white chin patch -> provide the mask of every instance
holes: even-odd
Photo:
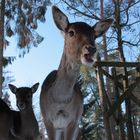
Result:
[[[93,66],[95,62],[97,57],[97,53],[95,53],[93,57],[89,59],[92,59],[92,62],[87,60],[83,55],[81,58],[81,63],[86,66],[89,67],[93,67]]]
[[[93,62],[89,62],[83,57],[81,57],[81,60],[82,64],[88,67],[92,67],[94,63],[94,60]]]

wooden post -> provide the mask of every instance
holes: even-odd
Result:
[[[97,72],[96,70],[96,75],[98,83],[99,93],[101,104],[102,109],[103,113],[103,119],[105,128],[105,132],[107,139],[108,140],[112,140],[111,133],[110,125],[109,118],[106,114],[108,109],[107,106],[106,98],[105,93],[106,95],[105,90],[104,83],[102,71],[100,66],[97,66],[96,68]],[[100,57],[98,54],[98,63],[100,61]]]
[[[113,78],[114,78],[113,83],[113,91],[115,95],[114,94],[115,98],[115,102],[118,102],[118,100],[120,96],[117,83],[118,83],[118,79],[116,79],[117,75],[116,73],[116,69],[114,67],[111,69]],[[120,104],[117,111],[118,111],[117,114],[117,118],[119,122],[120,132],[120,140],[125,140],[125,131],[123,130],[125,130],[123,121],[121,124],[120,120],[122,120],[122,116],[123,118],[122,113],[121,104]]]
[[[133,125],[131,115],[132,117],[131,112],[131,104],[130,99],[128,96],[125,100],[126,115],[127,123],[126,121],[127,133],[128,140],[134,140],[134,138]],[[124,88],[124,92],[128,89],[130,89],[129,85],[128,76],[127,68],[125,66],[124,68],[124,77],[125,77],[123,81]],[[125,63],[125,58],[124,61]]]

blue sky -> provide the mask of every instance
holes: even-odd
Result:
[[[42,36],[44,37],[44,40],[43,41],[37,48],[33,47],[32,48],[29,53],[24,56],[24,58],[18,58],[19,53],[19,49],[15,46],[16,42],[16,38],[13,38],[11,43],[10,46],[9,45],[4,53],[5,56],[16,56],[17,59],[10,65],[6,68],[11,72],[11,75],[13,75],[15,79],[16,80],[11,83],[18,87],[25,86],[31,86],[37,82],[41,83],[40,84],[39,88],[36,94],[35,93],[35,98],[39,98],[38,97],[40,93],[40,89],[43,81],[46,77],[52,70],[57,69],[60,61],[63,49],[63,37],[60,32],[55,25],[52,18],[51,7],[48,7],[48,9],[46,13],[46,21],[45,23],[41,23],[39,24],[37,32]],[[11,98],[12,105],[15,104],[15,101],[12,95]],[[34,102],[38,102],[37,100]]]
[[[32,48],[28,54],[26,54],[24,58],[18,58],[19,52],[18,48],[14,47],[14,43],[11,43],[11,44],[7,49],[5,52],[5,56],[8,55],[12,56],[16,56],[17,58],[13,63],[13,64],[8,66],[8,68],[12,73],[15,77],[15,81],[13,83],[18,86],[26,85],[29,86],[39,81],[41,84],[48,72],[49,72],[52,70],[57,68],[59,63],[63,48],[63,37],[60,32],[56,27],[52,19],[51,9],[49,7],[46,14],[46,21],[44,24],[40,23],[39,25],[38,32],[40,35],[44,37],[44,39],[43,41],[37,48],[33,47]],[[14,38],[15,40],[17,39],[15,38]]]

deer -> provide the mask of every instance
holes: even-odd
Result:
[[[23,87],[17,88],[15,85],[9,84],[9,88],[11,91],[11,92],[15,94],[16,98],[16,104],[19,110],[20,111],[11,110],[7,104],[1,99],[0,100],[0,140],[37,140],[41,139],[41,135],[39,132],[39,128],[38,123],[35,116],[32,106],[32,98],[33,94],[37,91],[39,84],[40,83],[35,83],[31,88],[27,87]]]
[[[83,98],[82,93],[78,84],[77,83],[77,78],[79,77],[80,69],[80,65],[84,65],[87,67],[92,67],[96,61],[97,53],[97,49],[95,45],[95,39],[101,36],[108,30],[111,25],[113,21],[112,19],[106,19],[98,21],[93,27],[84,22],[76,22],[70,23],[67,16],[56,6],[52,6],[52,13],[54,21],[57,27],[60,31],[64,33],[64,48],[61,60],[57,70],[52,71],[46,78],[43,83],[41,88],[40,101],[40,106],[43,119],[45,125],[49,140],[76,140],[78,136],[79,130],[79,124],[82,116],[83,108]]]

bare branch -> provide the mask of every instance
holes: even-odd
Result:
[[[72,9],[83,15],[92,19],[100,20],[101,19],[97,16],[93,14],[91,15],[87,14],[83,12],[82,12],[68,3],[66,0],[61,0]]]
[[[125,26],[131,26],[140,22],[140,20],[138,20],[134,22],[127,25]]]
[[[91,15],[92,13],[89,9],[84,3],[82,0],[79,1],[83,4],[83,5],[88,11]]]
[[[140,0],[138,0],[138,1],[130,5],[129,8],[130,8],[139,3],[140,1]],[[126,11],[127,8],[122,10],[119,12],[123,12]],[[114,1],[116,0],[112,0]]]
[[[118,50],[118,48],[112,48],[114,49],[109,49],[108,52],[110,52]]]
[[[140,44],[140,39],[136,42],[138,43],[134,43],[136,44],[130,42],[130,41],[123,40],[122,42],[126,44],[128,44],[132,46],[138,46],[139,42]]]
[[[121,24],[121,27],[125,26],[125,24],[126,26],[129,20],[129,15],[128,10],[129,12],[129,5],[125,12],[126,14],[126,22]]]

